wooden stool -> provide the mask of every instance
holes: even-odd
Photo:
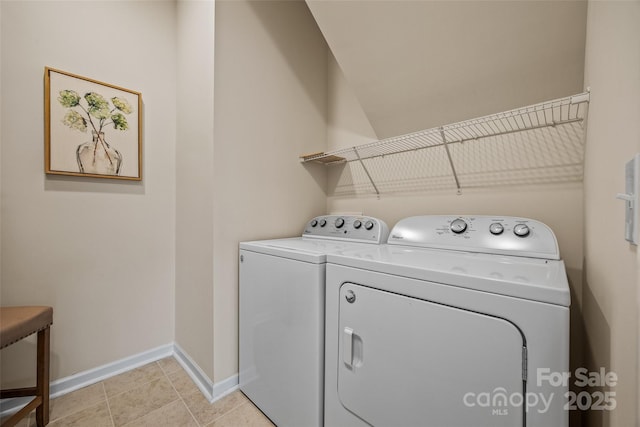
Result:
[[[49,400],[50,328],[53,318],[53,308],[44,306],[22,306],[20,307],[0,307],[0,349],[15,343],[32,334],[37,332],[37,378],[35,387],[0,390],[0,398],[34,396],[34,399],[3,423],[1,427],[8,427],[13,426],[35,409],[37,426],[46,426],[49,421]]]

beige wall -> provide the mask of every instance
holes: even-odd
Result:
[[[340,1],[306,0],[312,12],[379,138],[386,138],[578,93],[582,87],[586,9],[586,1]]]
[[[589,425],[627,427],[635,424],[638,399],[637,363],[638,325],[637,291],[638,279],[637,247],[629,245],[623,238],[624,202],[615,199],[615,194],[624,190],[624,165],[640,148],[640,2],[589,1],[585,71],[585,85],[591,87],[592,97],[587,134],[587,150],[585,162],[585,279],[583,295],[583,310],[585,329],[587,335],[585,361],[592,370],[601,367],[617,372],[620,380],[614,390],[617,394],[617,409],[612,412],[593,411],[589,417]]]
[[[213,338],[213,209],[214,203],[213,180],[213,153],[214,147],[213,130],[214,22],[215,6],[213,1],[200,1],[180,0],[177,4],[177,78],[176,193],[176,259],[175,304],[176,310],[175,341],[209,377],[213,379]]]
[[[237,251],[239,241],[299,235],[303,224],[312,216],[324,213],[326,172],[321,168],[306,168],[296,160],[299,154],[326,150],[326,115],[327,47],[303,1],[218,1],[216,5],[215,70],[215,133],[213,178],[214,200],[214,381],[219,381],[237,373],[238,307]]]
[[[105,1],[46,1],[4,2],[0,4],[1,16],[2,128],[1,295],[2,305],[43,304],[54,307],[54,325],[52,331],[52,379],[63,377],[173,342],[174,310],[173,306],[175,214],[175,16],[173,2]],[[139,182],[45,176],[43,169],[43,66],[50,66],[142,92],[144,104],[144,178]],[[33,375],[33,342],[26,341],[2,351],[2,379],[5,384],[19,383]]]

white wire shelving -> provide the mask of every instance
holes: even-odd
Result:
[[[448,164],[448,173],[459,193],[463,187],[483,186],[482,180],[493,179],[498,176],[530,174],[533,169],[548,169],[561,172],[557,179],[581,180],[584,134],[590,93],[583,93],[460,122],[446,125],[343,149],[300,156],[301,163],[313,162],[332,165],[355,161],[359,164],[374,192],[379,195],[382,191],[374,178],[373,169],[380,170],[380,161],[399,158],[424,151],[435,151],[429,158],[438,158]],[[495,160],[480,162],[486,157],[500,157],[499,167]],[[553,181],[553,176],[547,175],[542,181]],[[483,152],[483,147],[491,151],[490,156]],[[387,178],[382,177],[383,188]],[[394,176],[394,180],[402,179]]]

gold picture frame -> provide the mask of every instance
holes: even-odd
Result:
[[[142,96],[140,92],[135,91],[45,66],[44,82],[45,90],[45,173],[50,174],[140,181],[142,177]]]

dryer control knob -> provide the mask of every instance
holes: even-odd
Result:
[[[323,218],[320,222],[320,226],[323,227],[325,227],[327,223],[328,222],[324,219]]]
[[[360,220],[356,220],[355,222],[354,220],[353,226],[355,229],[359,229],[362,225],[362,222]]]
[[[529,235],[530,231],[529,227],[525,224],[517,224],[514,228],[514,234],[519,237],[525,237]]]
[[[335,224],[336,228],[340,228],[343,227],[345,222],[343,218],[338,218],[335,220]]]
[[[494,235],[499,235],[503,233],[504,229],[503,225],[500,223],[492,223],[489,228],[490,233]]]
[[[467,223],[463,220],[459,218],[453,221],[452,220],[450,227],[451,231],[457,234],[463,233],[467,228]]]
[[[318,221],[315,219],[313,220],[312,220],[310,224],[312,227],[316,227],[318,225]]]
[[[366,230],[370,230],[374,227],[374,223],[371,221],[367,221],[365,224],[365,228]]]

